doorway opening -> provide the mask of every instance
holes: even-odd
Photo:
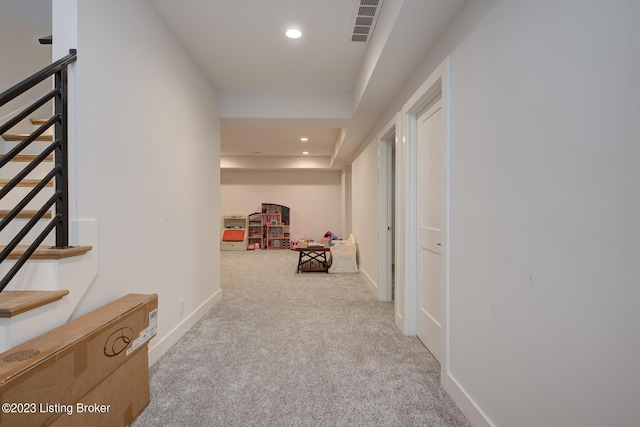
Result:
[[[396,125],[392,122],[379,140],[380,203],[380,301],[395,301],[395,278],[396,228],[395,224],[396,196],[396,169],[395,165],[396,159]]]

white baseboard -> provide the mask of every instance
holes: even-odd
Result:
[[[372,279],[363,268],[360,267],[359,272],[364,275],[365,278],[367,283],[372,291],[376,297],[377,298],[379,298],[379,288],[377,284]]]
[[[450,373],[447,373],[443,385],[446,391],[473,427],[495,427],[488,417],[480,408],[477,404]]]
[[[217,303],[221,300],[222,294],[222,288],[215,293],[180,323],[168,334],[163,338],[152,344],[149,349],[149,366],[151,366],[160,359],[165,352],[167,351],[199,320]]]
[[[396,326],[397,326],[404,335],[408,335],[405,333],[404,324],[404,319],[403,319],[401,314],[396,310],[395,315],[394,317]]]

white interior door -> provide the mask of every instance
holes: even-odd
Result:
[[[443,112],[440,99],[419,115],[417,123],[417,155],[418,234],[417,240],[418,244],[417,335],[435,357],[441,361],[442,349],[442,297],[444,293],[444,279],[442,261],[443,240],[445,189]]]

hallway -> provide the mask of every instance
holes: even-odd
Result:
[[[392,304],[378,302],[359,274],[328,275],[319,273],[294,274],[298,254],[290,251],[261,251],[257,252],[221,252],[222,300],[151,368],[151,403],[133,426],[283,426],[467,426],[468,422],[439,385],[439,365],[416,337],[404,337],[394,324]]]

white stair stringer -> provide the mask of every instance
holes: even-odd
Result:
[[[67,322],[96,276],[97,272],[98,249],[97,240],[97,220],[72,220],[69,227],[73,232],[71,239],[72,245],[89,245],[94,248],[84,255],[56,260],[36,260],[28,261],[15,279],[5,290],[68,290],[69,294],[65,296],[60,300],[15,316],[10,318],[0,318],[0,353],[5,351]]]

